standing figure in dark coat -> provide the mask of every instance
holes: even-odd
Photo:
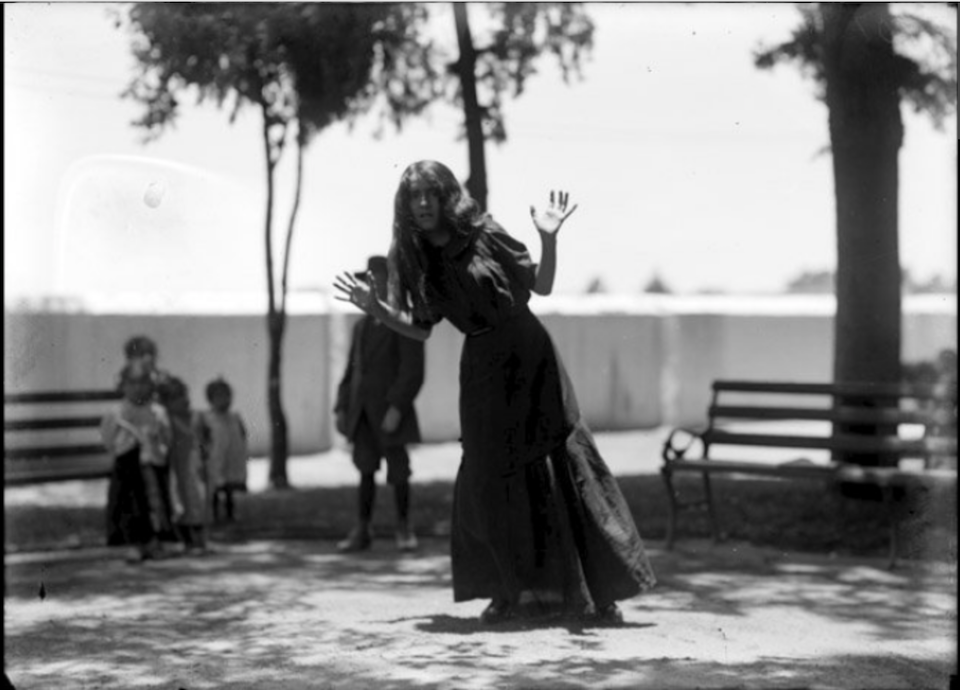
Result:
[[[395,197],[393,238],[389,259],[389,301],[348,273],[337,277],[338,299],[347,300],[407,337],[425,341],[433,325],[444,317],[465,335],[460,368],[460,418],[463,455],[455,486],[451,540],[454,600],[491,599],[480,620],[492,624],[518,615],[571,614],[616,623],[623,620],[617,603],[654,585],[654,575],[629,508],[580,414],[573,388],[548,332],[527,306],[531,293],[550,294],[556,267],[557,231],[577,206],[568,209],[568,195],[551,193],[547,211],[529,210],[542,242],[541,264],[534,264],[526,248],[478,208],[448,168],[434,161],[421,161],[406,168]]]
[[[414,400],[424,381],[424,346],[422,342],[403,337],[386,326],[373,316],[365,315],[354,325],[348,362],[339,386],[335,408],[337,430],[351,440],[353,461],[360,473],[358,524],[337,547],[342,553],[368,549],[372,542],[371,522],[376,492],[375,474],[384,458],[387,466],[387,482],[393,486],[397,518],[396,545],[402,551],[413,551],[419,546],[409,518],[411,467],[406,445],[421,441]],[[387,262],[385,257],[375,256],[368,259],[368,272],[355,274],[361,280],[373,279],[379,285],[384,297],[387,278]]]

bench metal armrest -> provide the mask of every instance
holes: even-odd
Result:
[[[701,444],[701,450],[704,446],[702,439],[703,430],[699,430],[683,427],[679,427],[672,430],[664,443],[662,450],[662,456],[664,460],[668,464],[672,462],[684,459],[686,453],[697,443]]]

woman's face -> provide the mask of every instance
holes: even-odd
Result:
[[[410,210],[417,227],[422,231],[430,232],[438,229],[440,218],[440,206],[438,194],[426,181],[416,180],[409,186],[410,200]]]

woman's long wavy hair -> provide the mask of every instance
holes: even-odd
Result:
[[[459,236],[469,235],[482,225],[484,216],[475,200],[470,197],[449,168],[437,161],[425,160],[411,164],[403,173],[395,197],[391,247],[388,258],[389,268],[389,300],[393,307],[411,311],[415,318],[427,318],[429,314],[427,286],[430,269],[430,259],[426,250],[426,241],[414,220],[411,210],[411,188],[414,183],[424,183],[437,194],[440,208],[440,226],[452,232],[452,242]]]

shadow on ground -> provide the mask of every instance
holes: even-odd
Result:
[[[485,602],[452,603],[448,547],[444,540],[425,539],[420,554],[402,556],[385,544],[356,558],[336,554],[331,542],[287,541],[221,545],[215,554],[132,566],[121,559],[9,561],[6,567],[5,658],[7,674],[17,688],[81,687],[230,688],[509,688],[850,687],[944,687],[956,664],[956,570],[946,566],[908,566],[890,573],[874,562],[791,555],[734,544],[721,547],[686,545],[676,552],[650,551],[661,583],[651,593],[623,603],[627,625],[608,627],[558,619],[485,628],[476,619]]]

